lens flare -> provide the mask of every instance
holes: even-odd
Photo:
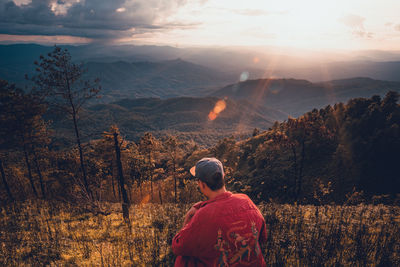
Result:
[[[217,101],[217,102],[214,108],[214,112],[217,114],[218,114],[223,111],[226,107],[226,102],[224,100],[221,100]]]
[[[218,100],[214,107],[210,112],[208,115],[208,119],[212,121],[215,120],[222,111],[225,110],[226,106],[226,104],[225,100]]]
[[[249,72],[245,71],[241,73],[240,78],[239,77],[240,82],[242,82],[246,81],[249,77]]]

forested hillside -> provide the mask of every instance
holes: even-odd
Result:
[[[368,99],[362,98],[352,99],[346,104],[339,103],[319,110],[315,109],[297,118],[291,118],[281,123],[277,122],[267,131],[259,132],[256,128],[251,138],[243,140],[227,137],[208,149],[202,151],[193,140],[182,140],[175,136],[158,139],[149,131],[136,142],[120,138],[127,134],[119,129],[120,125],[111,127],[112,120],[101,138],[96,138],[78,145],[71,143],[67,146],[55,147],[51,145],[55,137],[67,133],[66,128],[57,128],[56,132],[51,130],[51,124],[61,123],[42,119],[47,109],[35,96],[30,95],[2,81],[1,88],[1,173],[2,177],[1,200],[36,198],[76,200],[89,195],[100,200],[119,201],[119,194],[117,166],[121,166],[124,175],[130,201],[139,203],[146,194],[150,194],[152,201],[185,201],[193,189],[188,169],[203,156],[215,156],[221,159],[226,167],[228,189],[249,193],[256,201],[313,202],[318,200],[342,202],[352,193],[362,191],[365,198],[371,200],[374,195],[387,195],[386,198],[394,200],[399,192],[400,182],[397,170],[398,154],[400,150],[400,107],[398,103],[399,93],[389,92],[382,100],[378,95]],[[142,109],[148,107],[179,111],[179,101],[170,100],[168,105],[156,105],[161,100],[149,99],[142,103]],[[119,103],[119,109],[129,108],[131,102],[126,100]],[[116,145],[115,140],[119,140],[120,160],[116,161]],[[195,99],[185,99],[195,105],[203,105]],[[101,105],[92,109],[101,116]],[[206,109],[212,108],[214,101],[210,98]],[[218,123],[217,119],[208,123]],[[82,167],[86,170],[82,177]],[[183,122],[177,117],[176,122]],[[203,132],[206,139],[207,133]]]
[[[212,121],[208,116],[220,99],[213,97],[198,98],[186,97],[180,97],[163,100],[158,98],[125,99],[109,104],[100,104],[88,106],[81,112],[79,123],[82,129],[84,140],[99,139],[104,131],[108,130],[111,125],[116,124],[128,140],[137,141],[145,132],[149,132],[158,137],[169,135],[177,135],[182,142],[192,140],[202,147],[211,147],[219,140],[231,135],[239,136],[244,135],[248,137],[256,127],[260,129],[267,129],[272,126],[275,121],[287,118],[287,114],[268,108],[256,108],[251,104],[245,101],[221,100],[224,105],[224,110]],[[54,121],[50,126],[56,133],[54,140],[54,145],[68,144],[73,141],[74,131],[67,114],[52,109],[44,114],[45,119]]]
[[[382,100],[378,95],[368,99],[362,98],[351,99],[347,104],[339,103],[319,110],[315,109],[296,119],[290,118],[282,123],[276,123],[271,129],[245,141],[237,142],[227,139],[214,148],[214,153],[219,157],[225,159],[225,164],[230,167],[233,187],[240,191],[245,191],[262,201],[269,199],[275,199],[281,201],[313,201],[322,197],[325,201],[342,202],[353,191],[363,191],[365,197],[369,199],[374,195],[385,195],[389,198],[395,198],[400,192],[400,177],[397,169],[399,157],[400,141],[400,107],[398,103],[399,93],[389,92]]]

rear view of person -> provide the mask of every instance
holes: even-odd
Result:
[[[198,185],[201,192],[207,197],[207,201],[196,203],[186,214],[183,228],[179,231],[173,239],[172,249],[176,257],[175,267],[186,266],[216,266],[220,267],[227,266],[266,266],[260,245],[266,241],[266,227],[264,219],[262,215],[258,209],[246,194],[233,194],[225,189],[224,180],[224,170],[221,162],[214,158],[202,158],[190,171],[198,180]]]

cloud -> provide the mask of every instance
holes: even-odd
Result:
[[[351,29],[351,33],[356,37],[361,38],[365,38],[369,39],[373,38],[374,34],[371,32],[366,31],[364,25],[365,18],[357,15],[350,14],[340,18],[339,21],[346,26]]]
[[[400,24],[398,24],[394,26],[394,28],[396,31],[400,31]]]
[[[351,14],[349,15],[344,16],[338,20],[348,27],[353,28],[360,28],[364,29],[364,24],[365,18],[361,17],[362,16],[354,15]]]
[[[134,35],[135,33],[139,33],[157,31],[180,27],[184,28],[193,26],[182,23],[169,21],[169,17],[185,4],[187,0],[167,0],[163,1],[155,0],[105,0],[101,1],[97,0],[34,0],[17,5],[12,0],[0,0],[0,34],[21,35],[62,35],[98,39],[106,39],[121,38]]]
[[[234,12],[234,13],[247,16],[260,16],[269,15],[270,13],[264,10],[256,9],[236,9],[232,11]]]
[[[287,14],[288,12],[287,10],[277,11],[270,11],[259,9],[238,9],[222,8],[222,10],[223,10],[234,13],[239,15],[250,16],[261,16],[276,15],[280,15]]]

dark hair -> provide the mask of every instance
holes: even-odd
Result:
[[[208,187],[213,191],[215,191],[222,188],[224,185],[224,178],[222,174],[218,172],[214,174],[209,181],[203,181],[201,178],[200,180],[207,184]]]

